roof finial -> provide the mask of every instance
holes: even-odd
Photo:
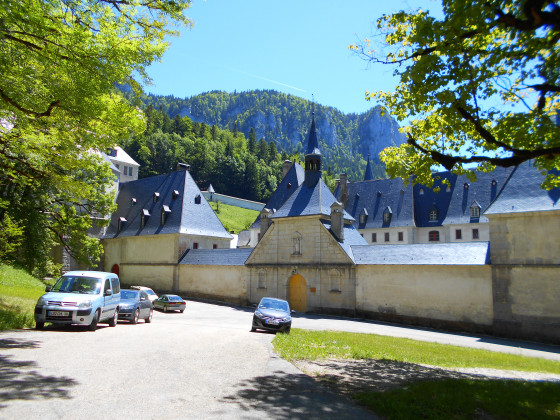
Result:
[[[314,98],[314,94],[312,94],[312,115],[314,118],[314,107],[315,103]]]

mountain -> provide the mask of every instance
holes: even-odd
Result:
[[[187,116],[194,121],[242,132],[248,137],[252,127],[255,131],[258,139],[262,138],[268,142],[274,142],[279,151],[290,153],[296,152],[303,153],[312,113],[314,111],[320,146],[326,161],[334,166],[341,166],[342,162],[371,155],[372,160],[378,160],[378,153],[386,147],[398,145],[405,141],[405,136],[398,131],[399,125],[382,107],[377,106],[362,114],[344,114],[335,108],[315,104],[305,99],[271,90],[255,90],[255,91],[227,93],[220,91],[209,92],[183,99],[170,96],[147,95],[142,98],[144,102],[164,111],[172,118],[176,115]]]

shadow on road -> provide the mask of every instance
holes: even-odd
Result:
[[[21,361],[13,360],[10,356],[0,355],[0,409],[7,407],[6,402],[12,400],[32,400],[52,398],[69,398],[69,389],[77,384],[76,380],[67,377],[45,376],[38,373],[38,367],[34,361]],[[11,339],[0,339],[0,349],[7,349],[17,348],[26,349],[34,349],[39,347],[39,343],[35,341]]]
[[[261,412],[268,418],[311,419],[337,419],[376,418],[376,416],[362,408],[355,405],[345,398],[334,394],[324,387],[320,386],[310,377],[300,374],[289,374],[279,371],[269,375],[257,377],[238,384],[234,394],[225,397],[221,400],[226,403],[238,405],[240,409],[248,413],[252,413],[256,410]]]

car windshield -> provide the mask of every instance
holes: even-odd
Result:
[[[156,295],[156,294],[153,290],[149,289],[143,289],[144,292],[150,295]]]
[[[98,294],[101,288],[101,279],[97,278],[90,277],[74,276],[62,276],[55,284],[50,291],[57,292],[75,293],[94,294]]]
[[[288,312],[289,310],[288,303],[284,301],[270,300],[263,300],[259,305],[260,310],[261,309],[270,309],[283,311]]]
[[[138,291],[126,290],[122,290],[121,288],[121,299],[137,299],[139,293]]]
[[[168,296],[169,300],[172,301],[182,301],[183,299],[181,297],[177,296]]]

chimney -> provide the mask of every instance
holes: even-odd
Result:
[[[340,176],[340,200],[342,204],[343,208],[344,206],[345,208],[348,201],[348,191],[347,186],[348,178],[346,173],[341,173]]]
[[[190,165],[189,165],[185,163],[178,162],[177,165],[176,170],[179,171],[190,171]]]
[[[331,231],[340,243],[344,241],[344,222],[343,213],[344,209],[342,203],[335,201],[331,206]]]
[[[289,160],[285,160],[283,163],[283,178],[285,177],[291,168],[292,166],[292,162]]]
[[[275,211],[265,208],[261,211],[260,218],[260,238],[262,239],[272,222],[269,218],[274,212]]]

